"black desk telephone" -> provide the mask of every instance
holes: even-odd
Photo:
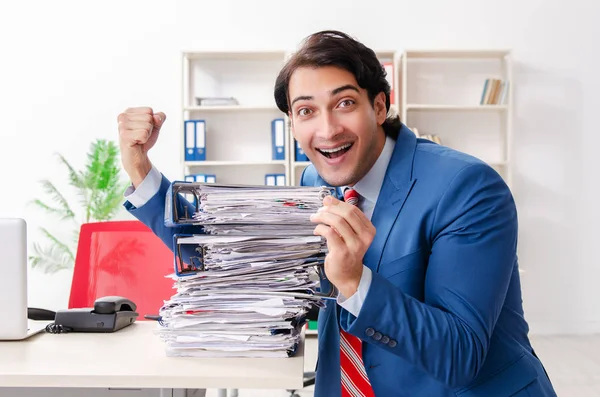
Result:
[[[94,308],[77,308],[60,310],[55,313],[54,319],[54,323],[47,327],[47,331],[55,333],[72,332],[114,332],[123,328],[135,322],[138,316],[136,304],[130,300],[126,298],[118,296],[108,296],[97,299],[94,303]],[[35,316],[35,309],[30,309],[30,313],[29,317]]]

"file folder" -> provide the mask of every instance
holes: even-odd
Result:
[[[322,202],[323,198],[329,195],[337,196],[336,189],[328,186],[315,187],[305,186],[278,186],[227,184],[175,181],[170,184],[167,192],[165,202],[164,224],[168,227],[174,227],[182,225],[189,225],[252,224],[258,224],[262,222],[251,220],[232,222],[203,222],[194,218],[194,214],[201,212],[200,201],[201,196],[209,194],[211,190],[223,188],[229,189],[234,193],[238,191],[243,195],[245,190],[257,192],[264,192],[276,195],[280,195],[282,199],[293,198],[297,195],[309,196],[313,202]],[[285,221],[266,219],[263,222],[275,225],[292,225],[303,224],[314,228],[314,224],[309,221],[309,212],[306,219],[301,221],[291,219]],[[187,194],[196,199],[197,205],[192,204],[189,200],[184,201]],[[289,202],[281,202],[282,210]]]
[[[265,185],[268,186],[284,186],[286,185],[285,174],[266,174],[265,177]]]
[[[284,123],[284,119],[276,119],[271,121],[272,137],[272,160],[285,160],[285,146]]]
[[[285,186],[286,183],[285,178],[285,174],[277,174],[276,177],[276,186]]]
[[[188,175],[185,177],[185,181],[188,182],[216,183],[216,175],[214,174],[208,174],[200,173],[198,174]]]
[[[206,143],[206,124],[204,120],[195,120],[195,145],[196,149],[195,154],[195,161],[206,161],[205,141]]]
[[[266,174],[265,177],[265,185],[270,186],[276,186],[276,178],[274,174]]]
[[[194,161],[195,159],[196,142],[195,129],[195,123],[192,119],[184,122],[184,133],[185,161]]]
[[[206,182],[206,175],[204,174],[196,174],[195,176],[195,180],[191,182]]]
[[[204,120],[186,120],[184,123],[184,131],[185,153],[185,161],[206,161],[206,156],[205,144],[206,142],[206,124]]]
[[[309,161],[308,157],[306,155],[300,146],[298,142],[299,141],[295,141],[295,161],[300,162]]]
[[[288,293],[300,298],[317,299],[326,298],[337,299],[337,289],[326,278],[324,271],[324,263],[327,252],[325,240],[318,236],[293,237],[285,236],[251,236],[247,237],[235,236],[220,237],[190,234],[173,234],[173,250],[175,257],[174,272],[177,277],[189,277],[208,272],[215,271],[208,265],[227,261],[220,258],[215,260],[211,258],[215,251],[222,251],[222,247],[227,246],[235,241],[247,244],[252,241],[265,250],[271,253],[270,257],[263,254],[259,261],[273,261],[272,268],[273,273],[287,268],[292,271],[302,268],[307,269],[314,267],[320,280],[320,285],[328,288],[317,288],[316,291],[297,289]],[[237,277],[252,277],[258,270],[252,267],[242,269],[233,266],[229,271]],[[273,251],[277,248],[278,240],[283,248],[280,253]],[[240,251],[240,254],[246,253],[249,260],[254,253],[246,251]],[[260,274],[264,275],[270,272],[263,269]],[[277,292],[267,291],[266,293],[277,295]],[[293,254],[287,254],[287,259],[285,253],[293,250]],[[307,248],[298,249],[299,245]],[[255,293],[262,293],[259,289]],[[262,252],[257,250],[256,255]],[[230,261],[237,260],[233,257]]]

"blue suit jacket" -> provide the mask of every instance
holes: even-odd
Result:
[[[319,316],[319,345],[315,397],[335,397],[340,395],[339,327],[363,339],[363,360],[376,396],[465,396],[555,396],[551,384],[528,339],[528,327],[523,314],[517,259],[517,214],[511,193],[500,176],[486,164],[472,157],[416,137],[409,129],[402,126],[372,217],[376,235],[364,258],[364,264],[373,271],[372,284],[357,318],[330,300]],[[136,208],[126,201],[125,208],[150,227],[171,248],[173,232],[192,232],[191,228],[165,228],[163,217],[166,191],[170,182],[164,176],[160,190],[144,207]],[[310,165],[302,176],[302,185],[327,185]]]

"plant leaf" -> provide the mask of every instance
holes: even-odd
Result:
[[[63,164],[68,170],[70,184],[75,187],[81,189],[85,188],[84,179],[82,174],[74,169],[73,167],[66,159],[62,154],[58,153],[57,155],[59,158],[59,162]]]
[[[55,213],[60,215],[62,219],[74,219],[75,215],[65,198],[57,189],[51,181],[47,180],[42,180],[41,183],[44,190],[47,194],[51,195],[52,201],[58,204],[60,208],[52,207],[44,203],[40,200],[35,200],[34,203],[50,212]]]
[[[46,247],[42,247],[37,243],[33,243],[33,251],[36,255],[29,256],[31,267],[36,269],[40,269],[45,273],[55,273],[61,270],[72,268],[74,263],[68,256],[54,245]]]
[[[40,229],[47,239],[49,239],[58,250],[67,255],[68,255],[71,260],[74,260],[74,256],[72,250],[64,243],[60,241],[44,227],[40,227]]]

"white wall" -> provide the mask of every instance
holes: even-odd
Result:
[[[374,2],[322,1],[287,2],[275,1],[105,1],[99,4],[77,1],[11,1],[0,10],[0,177],[3,183],[0,198],[0,216],[23,216],[30,222],[30,240],[38,239],[37,227],[53,222],[25,203],[42,194],[37,180],[48,177],[64,187],[64,170],[57,165],[53,152],[62,152],[77,168],[83,164],[90,140],[101,137],[117,139],[116,114],[130,106],[149,105],[168,114],[167,124],[151,159],[170,178],[180,177],[179,152],[180,51],[186,49],[293,49],[306,34],[325,28],[343,29],[373,47],[384,49],[421,48],[513,48],[515,61],[515,143],[517,170],[514,190],[520,213],[521,234],[520,247],[526,313],[534,333],[600,332],[600,289],[595,285],[600,276],[596,251],[600,214],[596,200],[600,192],[597,173],[600,160],[593,157],[600,140],[594,120],[600,106],[598,90],[600,62],[593,38],[600,37],[600,29],[592,16],[600,14],[600,4],[582,0],[560,1],[523,0],[519,1],[386,1]],[[55,308],[66,307],[70,277],[68,271],[53,277],[31,272],[31,305]]]

